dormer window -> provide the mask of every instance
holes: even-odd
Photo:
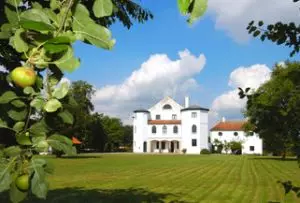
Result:
[[[160,120],[161,119],[160,115],[156,115],[156,120]]]
[[[172,109],[171,105],[167,104],[166,103],[163,107],[164,110],[167,110]]]

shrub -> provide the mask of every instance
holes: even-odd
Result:
[[[211,152],[207,149],[202,149],[200,153],[201,154],[211,154]]]
[[[183,148],[182,151],[183,154],[185,154],[187,150],[186,148]]]

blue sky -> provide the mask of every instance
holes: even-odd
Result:
[[[71,80],[84,80],[95,86],[100,91],[106,86],[119,86],[127,79],[131,76],[133,71],[140,69],[142,64],[148,60],[150,56],[157,54],[162,54],[167,55],[170,60],[175,61],[179,59],[178,52],[187,49],[193,55],[197,57],[201,54],[205,55],[206,61],[204,67],[198,72],[191,74],[188,79],[193,78],[197,84],[194,88],[188,90],[181,94],[174,93],[173,97],[178,98],[181,103],[183,100],[183,95],[188,94],[191,98],[192,103],[200,104],[205,107],[212,108],[213,102],[221,95],[229,91],[234,91],[233,87],[228,85],[230,78],[230,74],[239,67],[243,66],[246,70],[256,64],[264,64],[270,68],[277,62],[283,61],[287,59],[295,60],[299,60],[299,55],[293,58],[289,58],[290,49],[267,42],[263,42],[249,37],[245,32],[245,28],[251,16],[237,15],[233,18],[229,18],[225,10],[220,10],[217,1],[211,0],[208,11],[200,21],[191,26],[186,23],[186,18],[179,14],[175,0],[153,1],[155,0],[141,0],[140,3],[154,14],[154,19],[142,24],[135,24],[129,31],[119,23],[114,24],[111,28],[113,37],[118,41],[112,51],[108,51],[81,43],[75,43],[75,49],[76,55],[81,57],[81,64],[80,68],[71,74],[65,75]],[[135,104],[137,109],[140,107],[147,108],[156,102],[160,95],[157,95],[151,99],[136,95],[130,101],[130,97],[125,100],[119,99],[116,102],[117,93],[114,96],[108,97],[106,102],[102,102],[100,96],[94,100],[97,112],[98,111],[115,116],[120,116],[124,121],[135,107],[129,103]],[[241,114],[236,113],[230,116],[239,118]],[[257,17],[265,17],[258,13],[253,19]],[[240,24],[243,18],[245,26]],[[266,21],[273,18],[266,16]],[[240,8],[246,9],[241,3]],[[162,91],[161,97],[166,96]],[[228,4],[233,0],[227,0]],[[151,83],[147,85],[156,86]],[[110,97],[113,101],[108,101]],[[273,3],[279,1],[273,0]]]

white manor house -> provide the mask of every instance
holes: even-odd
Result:
[[[210,149],[211,145],[209,142],[208,115],[209,109],[194,105],[189,105],[189,98],[185,96],[185,103],[183,107],[170,97],[166,97],[149,109],[139,109],[134,111],[133,122],[133,153],[181,153],[185,150],[187,154],[199,154],[202,149]],[[241,127],[244,121],[238,122],[234,122],[222,120],[211,129],[210,136],[211,141],[217,139],[223,142],[238,141],[242,141],[242,154],[262,154],[262,140],[255,134],[249,137],[245,136],[246,134]]]
[[[135,110],[134,113],[133,125],[134,130],[133,135],[133,152],[138,153],[144,152],[159,153],[180,153],[184,148],[188,154],[199,154],[202,149],[209,149],[208,142],[208,113],[209,109],[200,107],[200,106],[189,105],[189,98],[185,97],[185,103],[184,107],[179,104],[169,97],[166,97],[149,109],[148,110],[144,109]]]

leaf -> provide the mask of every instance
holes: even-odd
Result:
[[[4,104],[8,103],[13,100],[19,97],[14,93],[16,92],[11,91],[7,91],[3,93],[0,97],[0,104]]]
[[[56,37],[51,39],[46,43],[55,44],[70,44],[71,42],[70,38],[66,36],[58,36],[60,37]]]
[[[63,151],[65,153],[69,155],[73,155],[74,154],[74,150],[72,148],[72,144],[73,146],[72,140],[64,136],[58,134],[54,134],[54,135],[49,136],[47,140],[50,146],[59,151]]]
[[[39,111],[42,110],[43,107],[45,103],[43,99],[39,97],[35,97],[30,103],[30,106],[33,107]]]
[[[18,143],[18,144],[23,145],[32,145],[32,143],[30,139],[29,134],[25,133],[20,133],[22,134],[18,134],[16,135],[16,139]]]
[[[7,19],[15,28],[15,24],[16,25],[18,24],[19,20],[18,16],[16,12],[11,10],[11,9],[6,6],[5,7],[5,12]]]
[[[0,32],[0,39],[9,39],[11,37],[11,33],[9,32]]]
[[[49,131],[49,129],[47,125],[44,120],[42,120],[38,122],[33,124],[29,129],[29,133],[30,132],[32,136],[36,137],[41,136],[46,136],[46,133],[50,132]]]
[[[0,128],[8,128],[7,123],[0,118]]]
[[[20,24],[23,28],[32,30],[37,31],[52,31],[56,29],[51,25],[43,22],[34,21],[30,20],[26,20],[22,19],[20,22]]]
[[[99,18],[107,16],[110,16],[112,14],[113,10],[113,4],[111,0],[95,0],[93,6],[93,12],[96,17]]]
[[[68,82],[64,82],[62,83],[53,91],[52,96],[58,99],[60,99],[64,98],[67,94],[69,90],[69,84]]]
[[[69,124],[73,124],[74,119],[72,114],[67,110],[63,110],[65,111],[59,113],[58,116],[62,118],[63,122]]]
[[[253,34],[254,37],[257,37],[260,33],[259,29],[258,31],[257,29]]]
[[[65,51],[69,48],[69,46],[64,44],[50,44],[48,43],[44,45],[45,50],[51,54],[57,53]]]
[[[33,9],[29,9],[23,12],[22,13],[20,16],[22,20],[29,20],[33,21],[42,22],[51,26],[50,20],[47,15],[43,10],[34,8]]]
[[[11,173],[10,175],[12,168],[12,164],[10,163],[6,165],[5,166],[5,167],[0,169],[0,193],[4,191],[9,189],[10,187],[11,181],[12,183]]]
[[[23,90],[24,94],[28,95],[36,93],[32,87],[28,86],[29,87],[25,87]]]
[[[41,136],[39,137],[33,137],[32,140],[33,146],[36,150],[40,152],[44,152],[44,151],[48,150],[49,146],[48,142],[46,140],[46,136]]]
[[[73,53],[73,49],[70,47],[69,46],[67,50],[61,58],[55,61],[54,62],[55,66],[56,65],[63,71],[73,72],[76,68],[78,68],[80,64],[80,61],[76,58],[74,58]]]
[[[15,35],[10,39],[12,39],[12,43],[13,47],[17,50],[16,51],[20,53],[25,52],[29,49],[28,45],[23,39],[21,35],[24,31],[24,29],[22,28],[20,28],[16,30]]]
[[[11,103],[12,105],[18,108],[21,108],[26,106],[26,105],[23,101],[19,100],[13,100]]]
[[[56,99],[50,99],[49,102],[48,100],[44,106],[44,109],[45,111],[50,113],[53,112],[57,111],[58,109],[62,107],[62,104]]]
[[[22,131],[25,125],[25,122],[21,121],[16,123],[15,124],[13,127],[13,129],[17,132],[18,132]]]
[[[31,187],[32,193],[38,197],[39,198],[45,199],[48,191],[48,183],[46,182],[45,175],[45,168],[47,164],[45,160],[41,159],[33,159],[31,162],[30,168],[32,168],[34,172],[33,171],[33,176],[31,180]]]
[[[177,5],[178,3],[179,10],[181,14],[186,15],[188,13],[188,9],[191,3],[191,0],[177,0]]]
[[[18,146],[10,146],[12,147],[8,147],[3,150],[3,151],[5,155],[6,156],[10,157],[14,157],[20,154],[21,152],[21,148]]]
[[[191,14],[188,20],[189,23],[191,24],[200,17],[204,14],[207,8],[207,1],[209,0],[194,0],[194,3],[193,8],[191,12]]]
[[[16,182],[12,182],[11,185],[9,193],[10,195],[10,200],[14,203],[18,203],[23,201],[27,196],[27,192],[23,192],[17,188],[16,184],[14,183]]]
[[[50,0],[50,7],[53,11],[54,10],[58,9],[60,5],[59,4],[57,0]]]
[[[9,110],[8,112],[8,116],[14,120],[17,121],[21,121],[25,119],[27,115],[27,109],[25,109],[21,111]]]
[[[19,6],[22,0],[7,0],[6,3],[11,5],[15,7]]]

